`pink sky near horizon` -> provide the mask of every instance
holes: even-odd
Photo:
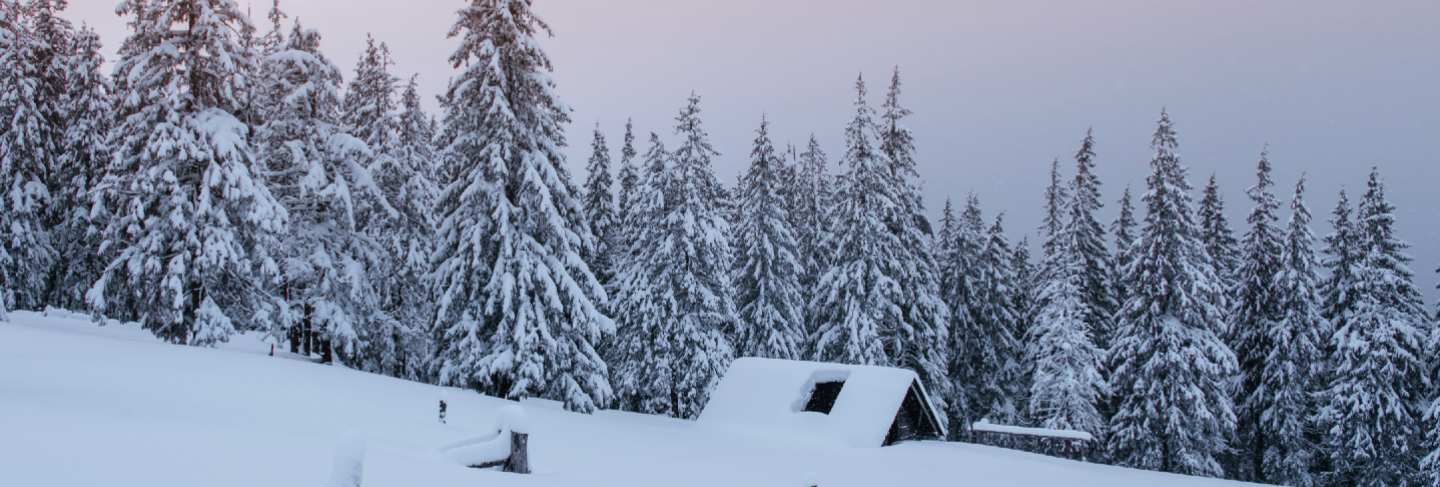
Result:
[[[625,118],[634,117],[638,131],[670,135],[673,116],[692,89],[705,97],[706,123],[722,156],[715,169],[727,183],[743,168],[760,115],[768,114],[777,143],[801,143],[814,131],[834,159],[842,152],[840,134],[849,113],[855,74],[864,72],[877,103],[892,65],[903,69],[929,207],[938,209],[946,198],[978,192],[989,215],[1004,210],[1012,235],[1030,234],[1039,221],[1040,195],[1051,158],[1070,158],[1088,126],[1095,128],[1105,200],[1112,203],[1126,184],[1143,185],[1153,123],[1164,106],[1177,122],[1182,152],[1197,186],[1214,171],[1225,188],[1233,226],[1241,231],[1254,164],[1262,145],[1269,142],[1280,197],[1286,199],[1301,172],[1311,173],[1310,201],[1318,235],[1329,232],[1324,220],[1341,186],[1357,192],[1371,164],[1384,169],[1393,201],[1399,206],[1402,235],[1414,244],[1425,288],[1436,280],[1427,272],[1440,264],[1440,231],[1431,228],[1429,215],[1440,203],[1428,181],[1440,180],[1440,50],[1440,2],[1429,0],[1338,1],[1334,0],[1215,0],[1203,2],[1014,0],[535,0],[535,9],[550,22],[557,36],[543,43],[554,60],[561,97],[574,108],[569,164],[581,178],[592,127],[599,123],[616,151]],[[464,0],[282,0],[282,9],[324,34],[324,50],[349,75],[367,32],[390,44],[397,60],[397,75],[419,74],[426,94],[439,93],[451,71],[446,60],[455,44],[445,36]],[[96,26],[111,49],[124,37],[124,21],[113,15],[115,0],[72,0],[69,18]],[[261,24],[270,0],[255,0],[255,15]]]

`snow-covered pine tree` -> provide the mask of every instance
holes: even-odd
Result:
[[[247,72],[253,77],[242,94],[241,107],[237,109],[237,116],[257,131],[260,126],[264,124],[271,111],[283,101],[278,98],[283,87],[279,79],[279,73],[272,71],[273,65],[262,61],[267,57],[287,48],[285,20],[290,17],[280,8],[280,0],[273,0],[271,8],[267,11],[266,18],[270,24],[267,31],[254,41],[255,45],[248,50],[247,54],[254,62]]]
[[[952,352],[946,365],[951,383],[945,402],[953,436],[963,439],[972,423],[988,414],[988,402],[982,399],[986,390],[996,390],[992,383],[987,385],[985,359],[988,355],[988,339],[976,317],[977,303],[985,297],[985,270],[982,264],[987,242],[986,228],[978,197],[972,194],[967,197],[965,206],[950,233],[951,243],[947,245],[942,268],[943,297],[951,312],[950,334],[947,344]]]
[[[394,65],[387,44],[376,41],[373,36],[367,34],[365,47],[356,63],[354,78],[347,84],[340,112],[341,124],[354,137],[366,143],[378,159],[392,153],[397,141],[397,96],[399,80],[390,71]],[[367,166],[373,165],[374,161],[368,161]]]
[[[796,360],[802,357],[806,338],[803,322],[803,296],[799,280],[803,268],[797,256],[797,247],[786,202],[783,197],[782,160],[776,153],[768,134],[768,120],[762,120],[755,139],[749,168],[741,180],[739,224],[735,230],[736,254],[735,293],[740,316],[739,328],[735,340],[736,355]]]
[[[569,122],[568,109],[557,99],[549,59],[539,46],[538,37],[550,34],[548,25],[533,13],[531,0],[470,0],[450,32],[461,41],[449,60],[461,72],[452,80],[446,95],[444,190],[436,208],[441,220],[434,263],[439,295],[436,321],[445,326],[438,362],[440,383],[471,387],[510,399],[537,396],[562,401],[569,410],[589,412],[608,404],[612,394],[606,365],[594,347],[615,328],[611,319],[602,312],[608,297],[581,256],[594,249],[594,237],[585,221],[577,190],[564,168],[564,125]]]
[[[1270,346],[1260,376],[1258,390],[1264,391],[1257,431],[1264,433],[1265,449],[1261,452],[1262,464],[1258,479],[1290,486],[1314,486],[1317,482],[1310,470],[1317,453],[1315,449],[1313,415],[1317,407],[1320,374],[1324,369],[1321,342],[1329,337],[1323,334],[1327,328],[1322,316],[1318,291],[1319,277],[1314,246],[1315,239],[1309,227],[1311,215],[1304,201],[1306,180],[1303,176],[1298,182],[1290,205],[1291,215],[1284,235],[1275,287],[1280,315],[1265,331]]]
[[[107,206],[94,200],[91,193],[103,177],[109,154],[105,139],[112,125],[110,78],[102,72],[104,64],[99,36],[91,29],[84,27],[76,32],[65,60],[66,88],[61,101],[62,151],[57,162],[61,169],[56,176],[68,177],[68,183],[58,185],[53,195],[57,222],[51,231],[58,254],[57,264],[50,277],[48,304],[68,309],[84,309],[84,291],[98,278],[107,261],[98,252],[103,222],[106,218]]]
[[[915,371],[934,397],[944,397],[950,384],[946,372],[949,350],[946,344],[949,334],[950,311],[941,297],[939,269],[933,251],[931,225],[926,216],[919,184],[913,134],[904,124],[911,111],[900,104],[902,86],[899,68],[895,67],[877,125],[880,152],[890,167],[890,184],[900,206],[886,216],[886,223],[900,240],[904,253],[896,256],[900,265],[896,276],[902,295],[900,303],[902,320],[882,328],[882,335],[886,340],[887,352],[895,365]]]
[[[1427,433],[1422,430],[1429,381],[1424,345],[1431,326],[1419,291],[1413,284],[1413,275],[1408,266],[1411,260],[1404,250],[1410,246],[1394,236],[1394,207],[1386,200],[1378,169],[1372,169],[1355,224],[1357,249],[1361,250],[1351,288],[1354,310],[1335,331],[1330,370],[1333,375],[1322,397],[1327,400],[1318,413],[1325,435],[1323,448],[1330,453],[1331,471],[1324,475],[1327,485],[1384,486],[1418,484],[1418,466],[1423,456],[1422,444]]]
[[[1027,361],[1031,367],[1026,415],[1042,427],[1083,431],[1098,435],[1104,429],[1104,419],[1097,408],[1106,387],[1099,371],[1101,352],[1094,345],[1086,318],[1087,308],[1082,291],[1085,269],[1079,253],[1062,247],[1056,255],[1062,261],[1051,263],[1056,272],[1048,282],[1041,283],[1040,296],[1045,304],[1037,311],[1035,324],[1030,328],[1027,340]]]
[[[1136,234],[1135,230],[1136,226],[1131,190],[1128,186],[1123,190],[1117,217],[1111,226],[1111,232],[1114,244],[1114,264],[1112,268],[1112,278],[1113,292],[1117,305],[1121,305],[1128,299],[1129,287],[1123,278],[1124,271],[1133,260],[1132,250]],[[1108,348],[1108,342],[1107,337],[1097,337],[1097,344],[1101,344],[1103,348]]]
[[[1019,312],[1015,309],[1013,294],[1019,291],[1011,265],[1013,252],[1004,234],[1002,214],[997,216],[985,232],[983,246],[973,272],[979,272],[977,299],[971,301],[970,312],[976,329],[971,336],[974,340],[955,349],[970,355],[967,359],[972,364],[970,382],[977,386],[971,402],[984,417],[1011,423],[1019,421],[1018,399],[1024,394],[1024,385],[1019,382],[1024,373],[1021,367],[1024,353],[1019,336]]]
[[[60,150],[61,127],[56,124],[59,99],[59,85],[63,84],[60,45],[55,44],[65,39],[64,29],[68,27],[55,11],[57,4],[52,0],[31,0],[26,3],[8,4],[6,15],[11,26],[2,64],[5,90],[0,95],[0,113],[5,116],[4,128],[0,130],[0,203],[0,245],[9,258],[5,268],[8,308],[39,309],[45,305],[46,282],[57,256],[49,230],[52,223],[52,177]]]
[[[1039,232],[1042,239],[1040,262],[1037,272],[1037,278],[1042,281],[1048,281],[1050,275],[1056,272],[1047,268],[1049,264],[1056,261],[1052,259],[1063,245],[1062,236],[1066,220],[1066,208],[1069,197],[1067,189],[1060,174],[1058,157],[1052,161],[1050,168],[1049,181],[1044,194],[1044,212]]]
[[[1240,264],[1239,245],[1225,215],[1225,206],[1216,177],[1213,173],[1209,178],[1203,192],[1198,211],[1200,227],[1200,236],[1207,252],[1212,260],[1218,276],[1226,286],[1227,289],[1231,287]]]
[[[276,237],[286,228],[287,213],[253,171],[255,154],[247,139],[249,128],[232,114],[248,80],[242,78],[247,60],[234,36],[246,19],[232,0],[130,0],[117,10],[130,18],[131,33],[115,66],[119,122],[108,144],[114,155],[101,188],[117,204],[100,249],[116,255],[85,297],[95,311],[138,319],[145,328],[171,342],[207,345],[226,340],[237,328],[254,328],[275,318],[271,299],[259,285],[279,269],[269,252]]]
[[[19,57],[22,29],[17,5],[9,1],[0,1],[0,120],[11,120],[19,100],[15,92],[21,84],[22,63]],[[12,228],[12,212],[9,202],[10,189],[15,182],[8,175],[13,174],[12,160],[8,157],[0,157],[0,169],[5,170],[0,177],[0,182],[6,183],[0,189],[5,194],[0,199],[0,238],[5,239],[0,244],[0,321],[8,321],[8,311],[14,304],[14,290],[17,285],[13,267],[14,261],[8,250],[13,246],[9,241],[12,236],[8,230]],[[9,144],[10,124],[0,124],[0,143]]]
[[[51,197],[44,220],[46,231],[59,226],[66,212],[65,201],[59,199],[70,181],[62,163],[67,117],[63,110],[70,87],[69,61],[75,44],[75,28],[61,14],[67,6],[67,0],[29,0],[21,7],[29,19],[30,41],[29,75],[36,80],[35,98],[36,114],[42,118],[38,123],[39,137],[29,141],[45,164],[46,183]],[[40,289],[39,306],[46,304],[49,289]]]
[[[1235,400],[1237,419],[1237,451],[1232,474],[1242,480],[1266,482],[1265,455],[1272,448],[1273,432],[1263,426],[1262,417],[1274,400],[1270,395],[1277,392],[1263,387],[1268,362],[1274,345],[1272,331],[1278,326],[1282,313],[1277,277],[1282,269],[1280,260],[1283,243],[1278,221],[1279,202],[1273,193],[1273,183],[1267,150],[1261,154],[1256,171],[1256,184],[1248,190],[1253,207],[1247,219],[1249,226],[1243,237],[1239,263],[1235,276],[1234,287],[1228,293],[1232,298],[1231,325],[1233,329],[1228,339],[1240,367],[1241,377]]]
[[[1010,295],[1017,317],[1015,337],[1017,338],[1020,362],[1019,369],[1021,375],[1017,380],[1018,397],[1016,399],[1016,408],[1020,416],[1019,422],[1025,424],[1033,424],[1034,420],[1029,414],[1030,386],[1033,382],[1034,365],[1028,352],[1030,335],[1037,318],[1038,310],[1034,304],[1039,293],[1036,289],[1035,271],[1030,249],[1029,237],[1025,236],[1013,246],[1010,263],[1016,286]]]
[[[415,378],[421,375],[423,362],[433,355],[431,348],[434,344],[422,334],[433,318],[434,300],[428,276],[435,235],[433,211],[437,190],[433,177],[436,161],[430,117],[423,111],[416,78],[412,76],[401,94],[395,146],[370,169],[375,181],[396,212],[368,227],[367,232],[378,241],[388,257],[376,285],[383,311],[400,323],[396,334],[383,343],[394,345],[396,353],[381,362],[381,367],[398,376]]]
[[[1219,337],[1221,317],[1217,301],[1222,291],[1196,225],[1185,170],[1179,159],[1175,134],[1169,116],[1163,111],[1152,143],[1155,151],[1144,201],[1147,209],[1143,228],[1133,249],[1133,261],[1123,274],[1132,287],[1131,295],[1119,312],[1112,346],[1107,355],[1111,372],[1109,387],[1118,405],[1109,423],[1109,454],[1113,460],[1124,466],[1204,476],[1218,476],[1223,472],[1216,456],[1225,451],[1235,422],[1230,387],[1238,370],[1233,354]]]
[[[683,140],[674,154],[667,151],[657,135],[652,134],[640,186],[633,197],[631,219],[626,225],[634,234],[627,236],[629,249],[617,280],[617,315],[622,317],[619,336],[610,352],[616,369],[615,378],[622,402],[636,411],[693,418],[704,405],[713,386],[734,356],[730,336],[738,322],[731,279],[730,231],[718,201],[722,189],[710,166],[716,153],[701,122],[700,98],[693,93],[677,118],[676,134]]]
[[[289,309],[284,320],[279,320],[271,333],[277,337],[289,335],[313,341],[305,352],[318,352],[326,363],[337,357],[343,364],[381,370],[360,353],[371,344],[388,340],[398,325],[380,309],[372,271],[381,268],[383,249],[365,232],[366,218],[388,217],[395,214],[366,166],[375,154],[365,142],[351,135],[341,123],[340,72],[320,51],[320,34],[296,23],[285,48],[265,58],[266,70],[277,74],[278,105],[269,107],[269,116],[258,132],[264,168],[271,188],[288,213],[291,225],[277,253],[284,258],[282,290]]]
[[[791,192],[797,200],[792,207],[792,219],[797,241],[797,254],[803,266],[800,282],[803,290],[805,324],[813,323],[809,303],[813,302],[815,290],[820,277],[829,267],[834,252],[825,245],[830,240],[831,221],[830,216],[834,203],[836,180],[828,171],[827,157],[813,133],[809,138],[805,150],[798,154],[797,176],[794,183],[798,186]]]
[[[632,196],[640,187],[640,169],[637,165],[636,160],[637,152],[634,144],[633,121],[627,118],[621,151],[621,158],[616,181],[619,185],[619,191],[616,195],[615,214],[613,220],[614,229],[612,231],[611,254],[610,259],[616,275],[619,271],[619,267],[624,264],[620,261],[625,248],[629,233],[627,225],[632,213]]]
[[[692,94],[677,117],[675,133],[681,140],[673,154],[665,191],[666,210],[659,222],[663,234],[658,252],[651,256],[654,267],[652,281],[661,285],[653,291],[673,296],[673,311],[662,335],[674,341],[672,415],[693,419],[708,401],[709,393],[724,372],[734,355],[731,339],[738,323],[732,277],[733,261],[729,242],[731,232],[722,201],[728,198],[726,190],[713,173],[712,159],[719,154],[712,146],[701,119],[700,96]]]
[[[1083,319],[1093,341],[1096,337],[1109,337],[1113,317],[1117,307],[1110,284],[1111,260],[1105,241],[1105,230],[1098,220],[1096,215],[1103,207],[1100,190],[1100,181],[1094,173],[1095,159],[1093,131],[1088,130],[1075,156],[1076,172],[1070,187],[1066,220],[1062,231],[1064,235],[1063,249],[1076,255],[1061,259],[1059,266],[1070,265],[1064,261],[1073,258],[1079,261],[1082,269],[1080,287],[1084,309]],[[1098,342],[1102,344],[1108,343],[1102,338]]]
[[[642,168],[632,192],[623,194],[629,208],[622,223],[626,237],[621,243],[619,258],[614,261],[617,273],[614,283],[614,312],[617,319],[617,329],[614,341],[606,349],[618,404],[622,409],[653,414],[672,414],[675,398],[673,361],[676,354],[668,336],[661,333],[667,329],[666,321],[673,312],[672,296],[656,293],[651,256],[657,254],[665,232],[660,221],[666,210],[667,165],[670,156],[659,136],[652,132]]]
[[[888,161],[877,146],[874,113],[866,101],[866,88],[863,78],[857,78],[853,117],[845,129],[846,150],[840,164],[845,168],[835,199],[834,232],[827,244],[835,253],[828,269],[819,277],[810,307],[813,333],[810,356],[816,360],[867,365],[890,365],[892,361],[883,342],[884,327],[903,322],[903,294],[899,288],[900,256],[905,255],[904,241],[885,225],[886,217],[904,210],[903,195],[897,193]]]
[[[1328,340],[1335,330],[1344,326],[1354,312],[1354,293],[1353,288],[1362,253],[1357,240],[1357,230],[1352,219],[1353,210],[1346,191],[1341,190],[1331,216],[1332,233],[1325,237],[1325,257],[1326,276],[1321,285],[1322,313],[1330,328],[1325,335],[1327,339],[1323,345],[1326,349],[1325,357],[1329,357],[1332,341]]]
[[[951,296],[958,286],[957,280],[962,276],[958,267],[960,263],[957,257],[957,234],[960,230],[958,221],[954,208],[953,201],[947,197],[941,212],[940,225],[935,239],[933,252],[938,261],[940,272],[942,297],[948,304]]]
[[[594,130],[591,147],[592,151],[587,167],[587,177],[584,188],[584,208],[586,220],[596,237],[596,246],[592,255],[587,256],[591,268],[602,285],[608,285],[612,279],[611,246],[615,239],[616,217],[617,212],[614,194],[612,190],[611,157],[605,137],[597,125]]]
[[[361,231],[377,246],[382,257],[370,273],[371,286],[376,297],[376,318],[361,351],[364,369],[407,378],[419,377],[423,358],[429,356],[424,331],[431,316],[430,296],[424,278],[429,269],[428,260],[433,238],[433,223],[430,216],[436,190],[430,176],[434,161],[427,115],[422,111],[414,77],[397,100],[398,80],[390,71],[394,64],[387,46],[367,35],[366,46],[356,64],[354,79],[348,84],[339,119],[345,130],[368,146],[372,154],[362,160],[379,193],[394,211],[383,208],[369,208],[356,216]]]

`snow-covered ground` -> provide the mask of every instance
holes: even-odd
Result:
[[[14,312],[9,323],[0,322],[0,485],[35,486],[320,487],[330,485],[336,460],[362,455],[364,487],[582,486],[671,487],[1013,486],[1196,487],[1241,484],[1100,466],[975,445],[917,442],[886,448],[847,448],[697,427],[693,422],[605,411],[591,416],[568,413],[543,401],[526,401],[534,475],[525,476],[462,468],[440,452],[441,447],[488,434],[504,406],[514,403],[459,390],[435,387],[268,354],[269,345],[252,336],[241,336],[217,350],[166,345],[130,325],[97,326],[81,316]],[[449,424],[437,422],[437,404],[442,397],[449,403]]]

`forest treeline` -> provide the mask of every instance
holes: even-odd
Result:
[[[551,398],[580,413],[607,407],[693,419],[734,357],[755,356],[905,367],[918,373],[958,439],[978,420],[1087,431],[1103,443],[1103,461],[1138,468],[1293,485],[1435,485],[1440,482],[1440,336],[1424,303],[1377,169],[1354,202],[1342,191],[1322,239],[1314,234],[1304,178],[1280,187],[1266,152],[1258,154],[1247,219],[1232,232],[1214,178],[1195,191],[1169,113],[1159,114],[1145,187],[1104,196],[1092,133],[1084,133],[1072,161],[1053,161],[1034,258],[1029,242],[1008,240],[1003,212],[987,216],[976,196],[945,202],[939,222],[929,221],[898,68],[876,104],[859,78],[840,154],[827,155],[814,135],[800,147],[777,144],[762,117],[737,186],[719,181],[699,95],[687,98],[671,126],[644,133],[627,123],[614,152],[604,130],[596,126],[584,178],[569,174],[563,154],[569,118],[538,40],[550,34],[528,0],[465,0],[452,29],[454,75],[440,99],[439,118],[425,113],[415,78],[400,79],[385,43],[370,39],[348,81],[322,50],[322,37],[274,6],[255,23],[231,0],[124,0],[116,11],[130,31],[108,68],[96,33],[63,18],[64,0],[0,0],[0,282],[5,310],[67,308],[133,322],[173,343],[210,347],[240,332],[260,332],[302,355],[378,373],[466,388],[505,398]],[[1098,220],[1106,204],[1119,205],[1115,222]]]

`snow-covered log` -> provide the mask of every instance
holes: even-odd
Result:
[[[973,423],[970,438],[975,443],[1076,460],[1086,461],[1093,458],[1095,443],[1092,435],[1083,431],[1048,429],[992,424],[987,421]]]

